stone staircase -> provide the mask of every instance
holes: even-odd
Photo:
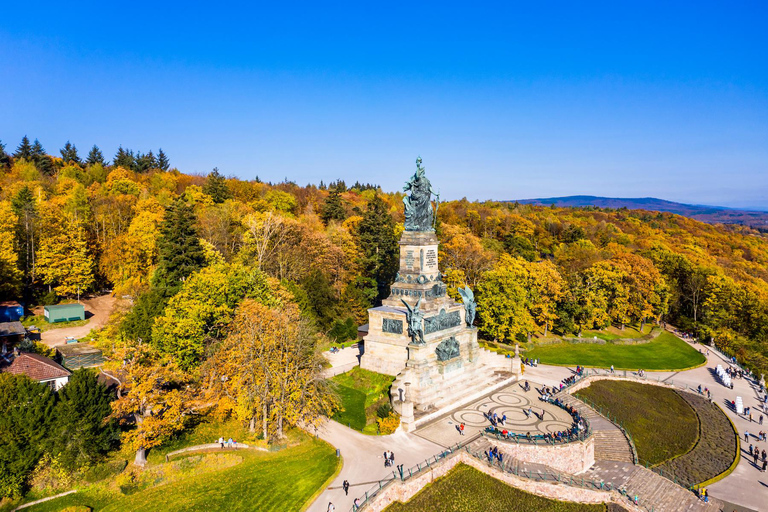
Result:
[[[564,391],[557,394],[558,399],[575,408],[589,421],[594,433],[595,441],[595,464],[583,475],[591,479],[610,483],[614,488],[624,490],[630,498],[638,496],[640,506],[650,512],[713,512],[722,510],[722,504],[711,498],[706,504],[693,493],[686,489],[652,471],[634,463],[634,458],[629,442],[621,429],[580,400]]]
[[[633,463],[634,459],[630,445],[624,434],[618,427],[608,420],[601,416],[581,401],[567,393],[561,392],[557,396],[562,402],[575,408],[581,415],[587,419],[594,433],[595,441],[595,460],[617,461],[622,462]]]
[[[585,477],[610,483],[615,489],[623,489],[630,498],[637,496],[641,507],[649,511],[658,512],[716,512],[722,510],[722,504],[711,498],[709,503],[705,503],[691,492],[650,470],[638,465],[627,462],[623,462],[603,460],[598,462],[585,473]]]

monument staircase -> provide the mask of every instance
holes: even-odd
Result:
[[[504,460],[500,469],[531,480],[598,489],[584,484],[584,482],[600,482],[604,485],[603,490],[615,490],[626,496],[628,502],[633,500],[637,496],[639,508],[650,512],[716,512],[722,510],[722,505],[715,500],[705,503],[691,492],[652,471],[631,462],[608,460],[597,460],[594,466],[582,474],[574,475],[561,472],[545,465],[521,461],[504,453]],[[482,437],[469,443],[466,448],[474,456],[487,460],[487,451],[493,446],[487,438]]]
[[[590,423],[595,437],[595,461],[613,461],[634,463],[634,458],[630,444],[621,429],[586,405],[585,403],[566,392],[561,392],[556,395],[562,402],[575,408]]]
[[[613,488],[620,489],[630,497],[638,496],[642,507],[652,512],[666,512],[689,511],[713,512],[722,510],[720,503],[710,497],[709,503],[705,503],[692,492],[648,469],[634,463],[634,455],[628,440],[621,429],[580,400],[563,390],[556,395],[562,402],[573,407],[588,420],[593,430],[595,439],[595,464],[582,475],[590,479],[610,483]]]

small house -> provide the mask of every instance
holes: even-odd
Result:
[[[44,318],[50,323],[63,322],[68,321],[81,320],[85,320],[85,312],[83,304],[62,304],[60,305],[48,305],[44,306]]]
[[[61,364],[66,368],[72,371],[81,368],[87,368],[100,366],[105,362],[101,350],[86,343],[75,342],[55,347],[61,359]]]
[[[12,322],[19,321],[24,315],[24,310],[23,306],[19,303],[15,301],[4,301],[0,303],[0,322]]]
[[[6,353],[11,347],[16,346],[22,341],[26,333],[26,330],[20,322],[16,321],[10,322],[0,322],[0,353]]]
[[[22,352],[15,356],[10,364],[4,364],[0,365],[0,372],[4,372],[18,375],[23,374],[34,380],[47,385],[56,392],[67,383],[71,372],[66,369],[51,359],[38,354]]]

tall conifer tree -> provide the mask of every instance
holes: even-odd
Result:
[[[360,245],[363,252],[362,264],[364,276],[377,281],[377,303],[388,296],[390,283],[394,280],[398,264],[398,248],[395,233],[395,224],[388,211],[387,205],[377,193],[369,203],[358,229]]]
[[[28,137],[25,135],[16,150],[14,154],[14,158],[19,159],[24,159],[28,161],[32,161],[32,146],[30,142]]]
[[[169,171],[169,160],[167,156],[163,151],[161,147],[158,152],[157,159],[157,167],[163,171]]]
[[[87,158],[86,163],[88,165],[101,164],[99,165],[106,166],[107,164],[101,151],[95,144],[90,151]]]
[[[210,195],[214,202],[219,204],[230,198],[231,195],[227,187],[226,180],[219,172],[218,168],[214,168],[212,172],[208,176],[205,184],[203,190],[206,194]]]

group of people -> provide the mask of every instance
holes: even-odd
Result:
[[[758,448],[750,444],[749,449],[749,453],[753,458],[754,464],[759,468],[758,460],[762,460],[762,466],[761,471],[765,472],[768,465],[768,455],[764,448],[762,451]]]
[[[395,458],[394,453],[390,450],[385,450],[383,455],[384,459],[384,463],[385,467],[390,467],[393,465]]]
[[[500,464],[503,463],[503,453],[498,450],[498,447],[494,446],[486,451],[485,454],[489,462],[493,463],[494,459],[498,460]]]
[[[537,367],[539,363],[539,359],[538,358],[534,359],[528,358],[522,358],[522,363],[529,366],[533,367]]]
[[[230,437],[226,442],[223,437],[220,437],[217,442],[219,442],[218,443],[222,449],[226,447],[229,448],[235,448],[237,443]]]
[[[502,416],[498,416],[497,412],[484,412],[484,415],[488,421],[489,421],[493,427],[497,427],[499,425],[505,426],[506,421],[507,419],[506,414],[502,414]]]

